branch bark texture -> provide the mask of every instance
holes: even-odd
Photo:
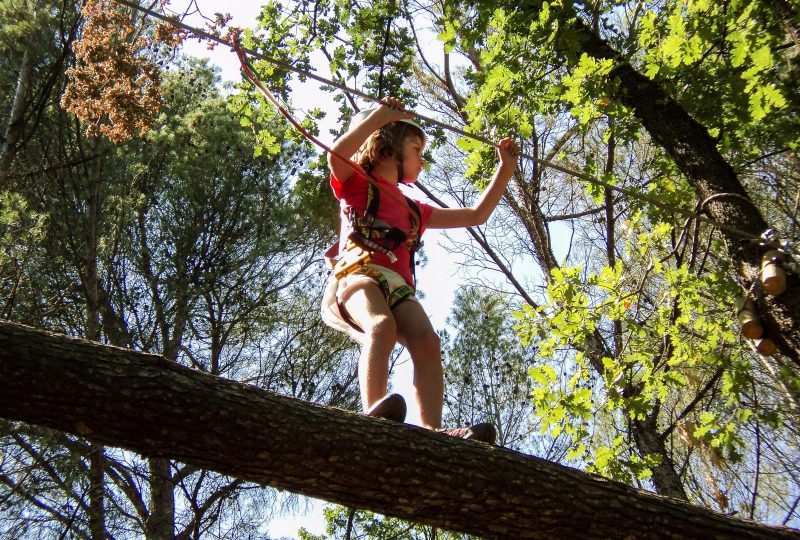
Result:
[[[196,371],[157,356],[93,343],[7,322],[0,322],[0,416],[79,434],[101,444],[126,448],[153,458],[172,459],[257,483],[439,527],[489,538],[737,538],[800,538],[797,530],[767,526],[714,513],[676,500],[654,495],[523,454],[458,439],[419,428],[390,423],[342,410],[323,407]]]

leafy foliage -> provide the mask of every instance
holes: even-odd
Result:
[[[18,308],[17,303],[28,301],[32,283],[29,277],[28,266],[41,253],[37,253],[44,233],[44,216],[31,210],[22,196],[13,192],[0,192],[0,243],[4,247],[0,257],[0,296],[3,300],[2,315],[6,319]]]
[[[795,54],[784,48],[784,34],[774,6],[767,2],[732,2],[724,6],[705,1],[669,1],[659,10],[648,11],[641,16],[637,29],[637,39],[643,54],[641,59],[645,73],[675,90],[682,102],[689,106],[715,136],[719,137],[721,146],[728,150],[748,146],[746,153],[751,158],[764,151],[796,144],[798,124],[787,114],[794,91],[784,75],[793,71],[792,58]],[[780,128],[763,129],[768,125]]]

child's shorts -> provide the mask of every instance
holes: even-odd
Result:
[[[406,300],[418,302],[414,294],[414,289],[406,283],[405,279],[396,272],[386,267],[373,264],[368,264],[337,281],[332,274],[328,279],[322,303],[321,314],[323,321],[329,326],[335,329],[346,333],[362,345],[364,341],[364,332],[352,319],[343,305],[361,282],[373,282],[379,285],[390,308],[394,308],[398,304]]]

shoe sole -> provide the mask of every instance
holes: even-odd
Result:
[[[495,445],[496,441],[496,430],[492,424],[488,423],[479,423],[466,428],[461,428],[449,430],[437,430],[439,431],[453,437],[473,441],[477,441],[491,445]]]
[[[404,398],[398,394],[390,394],[377,403],[366,413],[368,416],[375,417],[402,423],[405,419],[407,410]]]
[[[496,430],[492,424],[486,423],[480,423],[470,427],[469,434],[464,438],[468,440],[478,441],[493,445],[496,443]]]

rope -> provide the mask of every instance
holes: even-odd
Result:
[[[765,243],[763,237],[727,224],[718,222],[702,214],[681,209],[650,196],[628,188],[621,187],[550,161],[541,159],[527,153],[520,153],[520,157],[527,159],[532,162],[578,178],[592,184],[616,191],[629,197],[649,204],[666,211],[698,220],[753,242]],[[262,60],[281,68],[374,103],[380,103],[380,99],[363,92],[296,67],[288,63],[247,48],[234,46],[240,61],[248,56]],[[128,0],[112,0],[117,3],[123,5],[166,23],[185,30],[196,36],[227,46],[232,44],[218,36],[161,14],[148,8],[140,6]],[[298,130],[320,147],[349,163],[353,162],[333,152],[295,121],[251,71],[247,77],[278,109]],[[471,133],[431,118],[414,111],[407,111],[422,121],[499,149],[499,144],[482,135]],[[779,249],[779,244],[767,243]]]
[[[254,73],[239,39],[235,37],[232,46],[238,57],[244,73],[246,77],[278,110],[290,123],[294,128],[324,151],[347,163],[350,167],[365,177],[367,181],[378,189],[406,207],[410,217],[414,233],[419,235],[420,224],[415,212],[410,207],[405,197],[401,197],[394,191],[388,190],[383,186],[359,164],[335,151],[312,134],[301,125]],[[403,180],[398,177],[398,181]]]

